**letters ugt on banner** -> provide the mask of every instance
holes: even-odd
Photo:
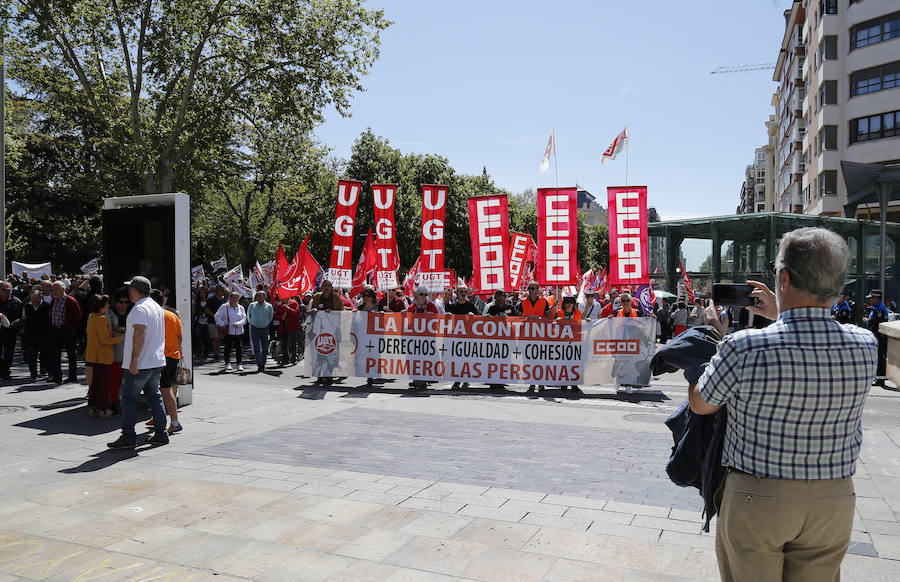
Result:
[[[448,187],[443,185],[422,185],[422,204],[421,251],[420,272],[437,272],[444,271],[444,233],[446,204]]]
[[[361,183],[357,181],[347,181],[341,180],[339,184],[333,233],[332,249],[327,277],[335,287],[349,289],[352,284],[352,253],[354,225]]]

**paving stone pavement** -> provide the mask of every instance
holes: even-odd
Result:
[[[199,450],[197,454],[240,459],[256,459],[276,463],[332,468],[463,483],[672,507],[701,511],[702,505],[695,490],[674,487],[665,475],[664,466],[672,445],[672,438],[666,434],[646,433],[638,440],[623,438],[623,431],[544,423],[465,418],[365,408],[355,408]]]
[[[0,384],[0,580],[149,580],[430,581],[675,581],[718,580],[713,533],[700,534],[699,496],[666,482],[663,467],[672,441],[661,421],[685,396],[686,384],[676,376],[664,376],[638,395],[618,395],[613,387],[590,387],[582,400],[563,399],[557,391],[535,399],[516,392],[459,395],[438,384],[416,397],[393,385],[367,391],[352,379],[330,390],[315,390],[297,368],[276,368],[265,374],[224,375],[210,365],[197,368],[194,404],[180,410],[185,430],[163,447],[140,446],[137,451],[108,451],[104,445],[117,434],[117,420],[87,417],[83,385]],[[880,390],[867,404],[864,447],[855,480],[857,507],[850,552],[843,563],[842,579],[856,582],[900,580],[900,396]]]

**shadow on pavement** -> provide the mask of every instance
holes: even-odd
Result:
[[[560,400],[616,401],[633,403],[670,401],[669,397],[658,389],[638,389],[629,394],[621,391],[617,393],[596,393],[586,392],[580,393],[555,387],[548,387],[542,391],[527,393],[523,385],[521,390],[506,388],[498,389],[473,387],[463,390],[452,390],[448,388],[427,388],[423,390],[410,390],[404,382],[377,383],[373,385],[363,384],[352,386],[345,386],[336,382],[331,385],[297,386],[293,389],[302,391],[300,398],[316,400],[323,399],[327,392],[341,392],[343,398],[366,398],[371,394],[389,394],[404,397],[426,397],[438,395],[455,396],[476,396],[497,398],[526,396],[533,400],[540,399],[552,402]]]
[[[139,451],[138,450],[118,449],[120,450],[108,449],[93,455],[90,459],[75,467],[58,470],[59,473],[69,474],[98,471],[113,465],[118,462],[136,457]]]
[[[85,406],[81,406],[19,423],[15,426],[43,431],[41,435],[69,434],[85,436],[96,436],[117,430],[121,425],[121,419],[117,417],[89,417]]]
[[[52,410],[64,408],[71,408],[85,404],[87,398],[81,397],[77,398],[72,398],[48,404],[40,405],[32,405],[32,408],[40,410]]]
[[[16,389],[12,391],[15,393],[30,392],[34,392],[47,390],[56,388],[62,385],[51,382],[46,382],[42,383],[28,383],[17,385]]]

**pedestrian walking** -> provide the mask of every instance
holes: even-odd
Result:
[[[32,290],[28,302],[23,309],[24,325],[23,340],[24,358],[29,368],[31,381],[37,380],[40,369],[47,370],[47,347],[49,339],[50,323],[50,305],[42,301],[40,286],[35,286]]]
[[[66,351],[68,363],[68,373],[67,382],[77,382],[77,353],[78,331],[81,324],[82,314],[79,304],[75,298],[67,294],[63,281],[54,281],[51,288],[52,298],[50,303],[51,345],[49,351],[51,381],[58,384],[62,383],[62,370],[61,359],[62,349]]]
[[[866,298],[869,302],[866,320],[866,328],[874,334],[878,342],[877,374],[874,384],[881,387],[885,387],[886,375],[887,343],[887,336],[879,330],[880,324],[889,321],[889,312],[882,300],[882,291],[879,289],[873,289]]]
[[[5,280],[0,286],[0,312],[5,320],[3,327],[0,327],[0,379],[7,380],[11,379],[10,371],[14,355],[19,326],[23,311],[23,302],[12,294],[13,286],[11,282]]]
[[[256,291],[255,301],[247,307],[247,317],[250,328],[251,344],[258,368],[257,372],[263,372],[268,356],[269,334],[269,327],[274,318],[274,310],[271,304],[266,301],[266,291]]]
[[[160,375],[160,392],[165,409],[171,421],[167,430],[169,435],[182,431],[183,427],[179,421],[176,394],[177,389],[176,378],[178,367],[182,357],[182,325],[179,315],[175,309],[166,306],[166,298],[161,289],[152,289],[150,297],[155,302],[163,309],[164,321],[164,348],[165,364]],[[148,427],[155,427],[155,418],[147,422]]]
[[[726,405],[728,413],[721,464],[728,467],[716,536],[716,550],[722,581],[838,581],[841,563],[849,545],[855,508],[855,496],[852,480],[862,441],[861,418],[865,399],[876,373],[878,342],[869,330],[833,321],[829,308],[843,287],[850,259],[849,247],[839,235],[822,228],[802,228],[787,233],[781,240],[776,262],[775,293],[762,283],[747,281],[756,288],[751,294],[759,303],[749,309],[776,322],[763,329],[747,329],[725,337],[702,377],[689,388],[690,408],[697,414],[713,414]]]
[[[231,291],[228,302],[221,305],[215,315],[215,320],[220,329],[224,334],[224,354],[225,372],[231,372],[235,370],[230,363],[230,354],[233,348],[235,354],[236,372],[245,372],[242,363],[242,339],[246,322],[246,313],[243,306],[239,302],[240,296],[238,292]]]
[[[127,317],[124,347],[123,366],[127,364],[120,390],[120,400],[122,411],[122,434],[117,440],[107,444],[110,449],[132,449],[136,446],[137,398],[142,392],[153,414],[155,434],[148,439],[148,443],[159,445],[168,444],[169,438],[165,427],[166,416],[159,387],[161,373],[165,363],[165,326],[163,309],[149,297],[151,286],[147,277],[135,276],[128,282],[130,299],[134,305]]]

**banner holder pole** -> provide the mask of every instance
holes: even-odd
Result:
[[[625,180],[625,187],[628,188],[628,175],[629,159],[630,143],[627,143],[626,144],[626,157]],[[628,123],[626,123],[626,135],[629,142],[630,142],[630,136],[627,131],[628,127]]]

